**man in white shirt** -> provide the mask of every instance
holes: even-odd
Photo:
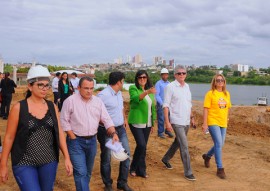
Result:
[[[71,78],[70,81],[74,89],[75,93],[79,94],[77,93],[79,93],[78,89],[79,81],[80,80],[77,76],[77,74],[78,73],[74,72],[71,74]]]
[[[52,89],[54,96],[54,102],[57,106],[57,102],[59,98],[58,88],[58,84],[61,74],[60,72],[57,72],[55,77],[53,78],[52,83]]]
[[[168,169],[173,169],[169,161],[174,155],[179,148],[180,150],[180,155],[184,168],[184,176],[187,180],[194,181],[196,180],[192,172],[190,161],[190,157],[188,148],[188,144],[187,135],[189,128],[190,124],[195,125],[194,121],[194,117],[193,117],[191,112],[192,104],[191,93],[188,85],[185,81],[187,73],[186,68],[180,65],[177,65],[174,70],[175,81],[174,81],[166,86],[165,90],[163,106],[166,129],[168,131],[174,130],[175,134],[175,139],[169,149],[163,157],[162,161]]]

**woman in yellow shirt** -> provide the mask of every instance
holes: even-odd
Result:
[[[217,168],[217,176],[222,179],[225,179],[226,177],[222,163],[222,148],[224,144],[226,135],[227,126],[229,110],[231,107],[230,95],[226,88],[226,82],[225,78],[222,74],[218,74],[213,77],[211,85],[211,89],[206,93],[204,102],[203,123],[202,129],[205,133],[208,129],[214,143],[214,145],[207,153],[202,155],[206,169],[210,167],[210,159],[214,154],[216,162]]]

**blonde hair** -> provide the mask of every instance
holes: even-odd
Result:
[[[226,84],[226,80],[224,76],[221,74],[216,74],[212,79],[211,85],[211,89],[213,93],[215,89],[216,91],[216,81],[217,77],[220,77],[218,76],[222,77],[222,78],[224,81],[224,86],[222,87],[222,91],[225,95],[226,97],[227,95]]]

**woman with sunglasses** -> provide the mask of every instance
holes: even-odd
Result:
[[[206,93],[204,102],[203,123],[202,129],[205,133],[209,129],[210,134],[215,145],[206,153],[202,155],[206,169],[210,167],[210,160],[213,155],[215,156],[216,165],[217,167],[217,171],[216,175],[221,179],[225,179],[226,177],[222,162],[222,148],[224,144],[226,135],[229,110],[231,108],[230,93],[226,89],[226,82],[225,78],[222,74],[218,74],[213,77],[211,85],[211,89]]]
[[[0,168],[0,174],[2,182],[6,182],[8,178],[8,156],[11,151],[11,160],[13,173],[18,185],[22,191],[52,191],[53,189],[59,158],[59,149],[62,151],[65,161],[66,170],[68,175],[72,175],[73,169],[68,152],[64,134],[61,128],[57,109],[53,102],[45,100],[45,98],[50,88],[49,81],[50,74],[47,68],[40,66],[35,66],[30,69],[27,76],[28,88],[26,99],[19,102],[14,105],[11,111],[8,119],[6,133],[3,146],[3,150]]]
[[[133,155],[133,159],[130,168],[130,176],[139,176],[145,178],[149,177],[146,172],[146,160],[145,162],[146,154],[147,144],[150,132],[153,132],[154,121],[156,118],[155,102],[154,95],[156,91],[152,84],[146,71],[144,70],[139,70],[135,76],[135,85],[130,86],[129,90],[130,98],[130,109],[128,117],[128,122],[132,133],[136,142],[136,147]]]

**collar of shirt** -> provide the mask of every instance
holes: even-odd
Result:
[[[183,86],[182,86],[176,79],[174,82],[176,86],[182,87],[187,86],[186,85],[185,81]]]
[[[113,95],[119,95],[120,93],[120,91],[116,92],[115,91],[110,85],[108,87],[110,91],[112,94]]]

